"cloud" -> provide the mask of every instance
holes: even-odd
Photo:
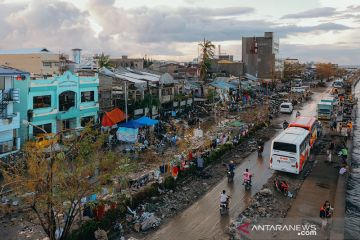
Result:
[[[127,9],[116,6],[115,0],[88,0],[87,9],[81,10],[69,2],[46,0],[32,0],[26,3],[12,4],[2,3],[0,9],[0,48],[6,49],[36,47],[43,46],[55,51],[68,51],[72,48],[79,47],[90,53],[101,52],[119,56],[124,54],[140,56],[149,55],[186,57],[190,59],[196,56],[197,42],[205,37],[213,42],[235,41],[239,42],[243,36],[262,36],[265,31],[272,31],[282,38],[297,34],[310,33],[320,34],[331,31],[336,32],[350,29],[350,26],[328,22],[311,26],[300,26],[296,24],[287,24],[283,19],[281,23],[263,18],[252,18],[251,14],[256,13],[256,9],[245,7],[221,8],[197,7],[139,7]],[[100,27],[97,35],[91,25],[89,19]],[[239,44],[229,47],[229,49],[237,49]]]
[[[46,46],[56,51],[63,49],[69,49],[75,47],[92,48],[100,43],[99,40],[94,37],[95,33],[91,28],[88,19],[88,13],[77,9],[74,5],[69,3],[56,1],[36,0],[28,3],[17,9],[2,16],[1,20],[0,35],[4,37],[0,43],[0,48],[20,48]],[[4,4],[6,8],[10,9],[15,7],[9,4]]]
[[[347,7],[346,11],[349,12],[360,12],[360,5],[351,5]]]
[[[360,62],[360,49],[352,46],[339,46],[330,44],[314,45],[309,46],[307,45],[282,44],[281,44],[281,51],[287,53],[282,57],[295,57],[299,58],[303,62],[309,61],[322,62],[327,62],[340,63],[346,65],[353,65]]]
[[[284,15],[281,19],[288,19],[292,18],[295,19],[308,18],[312,18],[327,17],[332,16],[336,14],[336,9],[331,7],[325,7],[321,8],[317,8],[301,12],[297,13]]]

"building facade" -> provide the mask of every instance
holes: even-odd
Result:
[[[60,54],[52,53],[48,49],[44,48],[37,48],[33,49],[8,50],[0,51],[0,65],[4,65],[10,67],[22,70],[30,73],[31,76],[51,76],[59,74],[60,64]]]
[[[62,75],[44,79],[38,79],[34,80],[30,79],[15,82],[15,86],[20,90],[20,103],[15,103],[15,109],[20,112],[20,121],[27,120],[32,124],[29,126],[21,125],[19,133],[22,142],[43,133],[31,125],[39,126],[49,133],[54,133],[70,129],[77,129],[85,126],[87,122],[92,121],[97,122],[98,118],[99,105],[98,100],[98,92],[99,82],[98,75],[88,76],[75,75],[68,70]]]
[[[15,69],[0,65],[0,158],[17,151],[20,149],[20,140],[18,130],[20,126],[20,113],[14,109],[14,104],[20,104],[19,90],[14,87],[16,81],[23,81],[28,77],[28,73]]]
[[[245,72],[259,78],[273,78],[277,71],[281,71],[280,67],[281,67],[278,61],[279,55],[279,40],[275,36],[273,32],[265,32],[264,37],[242,37],[242,60],[245,65]]]
[[[114,68],[118,68],[120,67],[125,68],[129,68],[137,70],[143,70],[144,68],[144,59],[127,58],[129,57],[125,55],[120,58],[112,58],[110,59],[110,63]]]

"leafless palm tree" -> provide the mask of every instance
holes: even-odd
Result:
[[[207,73],[209,68],[211,64],[210,59],[212,59],[214,56],[214,52],[215,46],[211,41],[207,40],[204,38],[203,42],[200,42],[199,45],[201,48],[201,53],[200,72],[200,80],[206,82],[207,78]]]

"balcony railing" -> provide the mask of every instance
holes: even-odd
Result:
[[[8,141],[0,142],[0,154],[4,154],[10,152],[18,150],[17,144],[18,140],[18,138],[13,138],[13,139]]]
[[[0,102],[11,102],[13,101],[18,102],[19,100],[19,89],[18,89],[10,88],[12,89],[8,89],[0,90]]]

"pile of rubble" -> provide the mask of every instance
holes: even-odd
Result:
[[[239,229],[242,224],[254,224],[258,223],[262,220],[271,218],[272,219],[276,218],[281,219],[286,217],[287,213],[291,206],[292,200],[301,186],[303,179],[299,178],[288,177],[284,175],[280,177],[287,182],[290,183],[290,187],[289,191],[291,192],[288,196],[284,196],[284,194],[279,192],[272,188],[273,182],[276,176],[273,176],[264,186],[264,188],[254,195],[248,207],[235,219],[231,223],[227,230],[228,233],[231,237],[231,239],[244,239],[243,233]]]

